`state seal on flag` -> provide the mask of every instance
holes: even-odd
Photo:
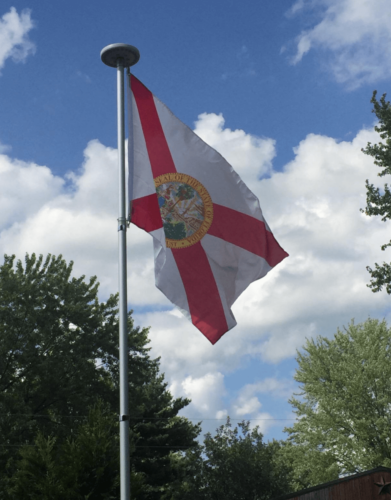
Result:
[[[178,173],[167,173],[155,178],[154,181],[165,234],[167,247],[179,249],[191,246],[201,240],[211,226],[213,218],[213,202],[206,188],[196,179],[186,174]]]

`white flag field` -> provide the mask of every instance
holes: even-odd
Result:
[[[129,193],[131,222],[152,235],[154,244],[156,285],[192,322],[213,344],[226,332],[237,324],[230,308],[250,283],[263,277],[288,255],[277,242],[263,217],[259,201],[224,158],[184,124],[133,75],[129,79],[130,142],[129,147]]]

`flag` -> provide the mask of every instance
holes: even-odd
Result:
[[[155,284],[192,322],[213,344],[226,332],[237,324],[230,307],[250,283],[263,277],[288,255],[277,242],[263,217],[257,197],[252,193],[225,159],[184,124],[134,76],[130,74],[128,98],[130,123],[129,130],[129,182],[130,218],[132,223],[146,231],[153,237],[155,256]]]

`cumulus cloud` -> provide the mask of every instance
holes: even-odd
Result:
[[[248,384],[242,389],[241,394],[242,399],[247,400],[251,398],[256,394],[270,394],[276,397],[282,397],[286,398],[290,397],[293,391],[294,387],[293,381],[290,379],[278,379],[270,377],[252,384]]]
[[[341,142],[329,137],[310,134],[296,147],[294,159],[280,172],[273,171],[272,162],[275,152],[273,139],[254,137],[242,131],[225,129],[222,115],[202,114],[196,124],[196,132],[225,156],[259,198],[266,218],[277,239],[290,255],[265,278],[251,285],[233,307],[238,324],[213,347],[154,286],[153,253],[151,237],[133,226],[128,233],[128,286],[130,307],[136,309],[135,322],[151,328],[152,356],[161,356],[161,365],[174,394],[192,398],[193,402],[186,411],[188,416],[204,419],[220,419],[229,414],[234,418],[250,418],[262,424],[263,433],[274,423],[270,418],[283,418],[269,402],[279,394],[287,398],[292,388],[287,382],[276,377],[258,380],[230,395],[226,390],[225,377],[241,368],[244,358],[275,365],[293,357],[308,337],[331,334],[354,317],[358,323],[369,315],[381,318],[389,313],[389,298],[384,294],[373,294],[366,286],[368,276],[365,267],[388,257],[380,251],[380,245],[389,239],[389,225],[360,213],[359,209],[365,205],[365,178],[376,179],[376,171],[371,158],[361,153],[360,148],[379,139],[373,131],[361,130],[351,142]],[[117,289],[117,151],[92,140],[86,147],[82,167],[63,178],[54,176],[48,167],[22,162],[0,154],[0,253],[15,253],[22,258],[26,252],[63,254],[66,259],[75,261],[75,274],[98,275],[102,300]]]
[[[245,329],[249,337],[260,338],[261,332],[269,338],[256,346],[263,358],[275,362],[295,354],[295,350],[309,337],[320,333],[331,334],[337,326],[345,323],[352,317],[362,320],[372,313],[382,315],[387,311],[388,300],[383,294],[375,295],[365,286],[368,281],[367,265],[384,258],[379,250],[380,242],[388,240],[386,226],[378,220],[369,218],[358,211],[365,205],[364,178],[374,178],[376,173],[371,159],[360,152],[367,142],[376,142],[378,138],[374,132],[363,130],[350,142],[339,142],[329,137],[310,135],[295,149],[295,159],[285,167],[283,172],[275,173],[269,178],[261,181],[256,191],[265,209],[266,218],[283,246],[291,255],[265,279],[252,285],[252,293],[239,298],[235,310],[238,321]]]
[[[15,254],[21,259],[26,252],[61,254],[68,260],[75,260],[75,273],[91,275],[99,274],[102,296],[106,297],[117,290],[117,228],[118,194],[117,151],[104,146],[98,141],[90,141],[84,152],[84,161],[80,170],[68,174],[65,179],[53,176],[48,168],[16,161],[4,155],[0,157],[0,187],[2,215],[7,218],[4,222],[5,229],[0,233],[0,249],[2,253]],[[148,234],[132,230],[129,235],[130,248],[128,257],[136,264],[129,267],[129,299],[132,304],[164,304],[166,300],[157,289],[152,291],[154,282],[153,267],[153,251]],[[145,287],[146,283],[151,283],[151,287]]]
[[[249,399],[240,398],[233,406],[231,414],[237,416],[241,420],[250,421],[250,428],[258,427],[260,431],[264,434],[274,425],[276,425],[277,422],[273,420],[273,418],[271,414],[267,412],[262,412],[258,411],[262,405],[259,401],[257,397],[253,397]]]
[[[207,415],[213,418],[217,418],[221,413],[222,398],[225,394],[224,377],[222,373],[217,372],[215,373],[207,373],[200,377],[188,376],[181,381],[174,381],[170,388],[171,392],[175,395],[187,396],[192,402],[192,414],[196,413],[200,415]]]
[[[292,419],[292,415],[285,417],[272,413],[260,410],[267,405],[272,408],[270,401],[278,399],[286,400],[291,396],[294,388],[293,380],[269,377],[252,384],[245,385],[241,390],[237,398],[232,402],[230,410],[230,415],[242,420],[249,420],[251,428],[257,426],[263,434],[267,433],[272,427],[284,427]]]
[[[297,64],[311,49],[320,50],[322,59],[337,81],[346,84],[351,88],[357,87],[364,83],[370,83],[390,77],[391,71],[389,62],[391,58],[391,27],[389,20],[391,13],[391,3],[387,0],[298,0],[290,9],[289,14],[294,15],[307,9],[311,11],[312,18],[317,20],[315,25],[302,31],[295,41],[296,53],[291,60],[293,64]]]
[[[232,404],[231,411],[231,415],[239,417],[245,420],[250,420],[252,427],[258,426],[262,433],[266,433],[272,426],[285,426],[288,420],[282,420],[280,414],[278,420],[275,419],[278,415],[260,411],[264,405],[261,401],[262,397],[270,396],[274,399],[278,398],[286,400],[291,396],[294,388],[293,380],[285,379],[279,379],[270,377],[259,381],[255,383],[246,385],[242,388],[238,397]]]
[[[31,18],[31,11],[27,9],[23,10],[20,15],[13,6],[10,11],[2,16],[0,20],[0,70],[4,65],[6,60],[10,58],[15,62],[25,62],[26,58],[31,54],[34,54],[36,49],[35,44],[29,40],[28,35],[29,31],[34,27],[34,23]]]
[[[234,405],[235,414],[239,416],[241,416],[251,414],[258,410],[262,406],[258,398],[256,397],[241,397],[239,403]]]
[[[221,114],[207,113],[200,114],[195,124],[195,133],[211,146],[220,152],[228,162],[234,165],[240,166],[240,174],[242,178],[250,188],[253,182],[270,173],[272,169],[272,161],[275,156],[275,140],[268,138],[262,138],[251,135],[240,129],[234,130],[224,127],[225,121]]]
[[[28,163],[12,159],[4,154],[0,154],[0,230],[2,231],[13,224],[23,222],[31,213],[35,213],[40,207],[44,206],[58,196],[61,192],[64,182],[62,178],[54,176],[49,168],[32,163]],[[0,150],[6,151],[8,148],[0,146]]]
[[[245,355],[265,362],[277,364],[294,356],[308,338],[320,335],[332,336],[338,328],[355,318],[357,322],[365,320],[369,315],[381,318],[389,315],[389,298],[384,294],[374,294],[365,286],[369,280],[366,266],[388,258],[380,250],[381,243],[389,240],[387,225],[376,219],[367,217],[358,210],[365,205],[365,178],[375,180],[377,173],[371,158],[362,154],[361,149],[369,142],[376,142],[379,138],[373,131],[361,130],[352,141],[344,142],[328,137],[310,134],[294,149],[295,159],[280,173],[263,168],[274,154],[270,149],[253,172],[239,156],[229,158],[236,169],[259,198],[266,218],[278,240],[291,255],[265,278],[251,285],[232,308],[239,324],[213,347],[182,317],[160,312],[149,313],[137,318],[152,326],[151,333],[153,352],[162,356],[163,369],[172,378],[181,380],[191,373],[200,378],[205,373],[220,373],[227,374],[236,370]],[[264,406],[258,393],[273,395],[282,390],[286,398],[291,389],[270,381],[248,387],[243,400],[225,402],[222,408],[232,415],[247,415],[255,420],[265,414],[275,418],[279,416]],[[208,126],[210,128],[213,145],[228,157],[230,134],[218,133],[221,128],[217,119],[210,120],[206,116],[202,126],[204,140],[209,141]],[[244,142],[250,149],[255,142],[244,136]],[[260,178],[260,172],[269,172],[269,178]]]

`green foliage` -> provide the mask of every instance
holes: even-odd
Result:
[[[75,417],[86,414],[85,408],[94,403],[97,392],[105,399],[110,396],[109,374],[103,367],[96,369],[95,360],[99,359],[111,365],[115,362],[116,348],[110,341],[117,324],[116,315],[117,299],[112,295],[106,303],[99,304],[97,297],[97,285],[95,277],[85,284],[83,275],[80,279],[70,278],[73,263],[67,265],[62,259],[49,256],[44,260],[33,255],[26,258],[26,267],[19,261],[14,269],[14,257],[6,256],[4,265],[0,267],[0,396],[0,435],[7,441],[23,444],[34,436],[38,428],[48,434],[67,426],[68,421],[63,419],[63,415]]]
[[[10,499],[23,500],[27,498],[34,500],[106,500],[117,499],[119,495],[119,456],[118,449],[119,445],[118,426],[115,417],[100,400],[90,411],[88,418],[84,423],[80,424],[73,435],[61,443],[54,437],[45,437],[40,431],[32,445],[23,445],[18,452],[22,458],[15,460],[15,472],[9,480],[6,489]],[[137,500],[142,491],[145,481],[144,476],[139,473],[131,472],[131,479],[132,499]]]
[[[296,440],[291,440],[279,442],[280,447],[277,453],[276,460],[282,468],[288,471],[289,485],[289,491],[297,491],[326,482],[333,480],[338,479],[340,469],[336,461],[333,453],[324,449],[320,450],[320,448],[305,441],[305,439],[301,440],[299,436],[295,436]]]
[[[167,489],[162,496],[162,500],[205,500],[205,494],[203,480],[203,471],[202,446],[200,445],[191,448],[180,454],[175,453],[171,455],[171,467],[175,472],[175,476]]]
[[[193,195],[195,194],[194,189],[190,186],[186,184],[181,184],[177,190],[176,192],[176,196],[181,200],[186,200],[190,199],[195,196]]]
[[[226,424],[219,427],[213,437],[209,432],[205,437],[203,446],[187,451],[185,459],[180,462],[180,467],[185,468],[185,473],[179,485],[172,485],[173,492],[169,500],[268,500],[289,492],[288,473],[290,469],[282,461],[278,462],[277,455],[280,445],[276,442],[265,444],[258,427],[251,429],[249,423],[243,421],[233,428],[228,418]]]
[[[382,177],[391,174],[391,103],[387,101],[384,93],[378,102],[376,98],[377,92],[374,90],[371,102],[374,107],[372,111],[377,115],[379,123],[375,128],[383,141],[376,144],[368,143],[367,147],[361,151],[373,157],[375,165],[382,169],[377,176]],[[385,222],[391,218],[391,192],[389,187],[386,183],[382,190],[370,183],[366,179],[366,186],[367,194],[366,198],[367,204],[363,211],[366,215],[373,216],[381,216],[381,220]],[[382,265],[375,263],[375,270],[368,266],[367,269],[372,277],[369,286],[374,293],[380,291],[385,287],[388,294],[391,294],[391,265],[384,262]],[[380,248],[384,250],[391,245],[391,240]]]
[[[166,238],[176,240],[180,240],[186,238],[186,227],[184,223],[182,222],[164,222],[163,226]]]
[[[20,450],[21,459],[16,460],[15,472],[11,477],[7,490],[10,497],[15,499],[48,500],[58,499],[71,500],[115,499],[118,494],[118,426],[115,422],[114,416],[100,402],[90,410],[88,419],[77,428],[74,435],[61,443],[54,437],[46,437],[39,431],[33,445],[23,445]]]
[[[97,296],[98,284],[95,277],[86,282],[83,276],[77,279],[71,276],[73,263],[68,264],[60,257],[37,258],[34,254],[25,258],[25,265],[8,255],[0,269],[0,470],[8,473],[0,475],[0,491],[4,491],[5,485],[16,473],[18,454],[21,449],[27,467],[26,459],[39,460],[50,469],[50,462],[59,450],[65,451],[67,446],[76,446],[85,434],[83,426],[90,407],[94,409],[100,400],[105,402],[105,409],[118,427],[119,389],[118,316],[116,296],[110,296],[106,302],[100,303]],[[177,414],[189,402],[183,398],[173,399],[159,370],[159,360],[149,358],[148,329],[134,328],[130,313],[128,317],[130,426],[131,430],[132,468],[136,475],[139,500],[158,499],[175,474],[170,465],[172,452],[178,449],[193,446],[200,429]],[[91,475],[87,486],[92,489],[95,479]],[[51,477],[49,472],[46,476],[50,486]],[[93,448],[85,446],[89,454]],[[103,467],[110,469],[109,462]]]
[[[226,424],[218,428],[215,437],[207,434],[204,441],[204,452],[206,456],[204,467],[205,488],[208,493],[207,498],[218,500],[262,500],[272,498],[288,492],[287,478],[282,470],[277,471],[273,460],[272,448],[263,442],[263,437],[258,428],[250,429],[249,422],[240,422],[237,427],[232,428],[229,418]]]
[[[293,466],[293,481],[295,489],[315,485],[328,480],[337,479],[339,475],[359,472],[381,465],[391,467],[391,444],[389,431],[391,423],[391,331],[387,326],[386,322],[369,319],[363,323],[356,326],[353,321],[344,331],[338,330],[332,340],[322,337],[307,341],[302,352],[298,354],[297,360],[299,365],[294,379],[301,384],[301,392],[290,400],[299,419],[291,428],[284,429],[289,433],[288,442],[283,446],[282,454],[287,462]]]
[[[190,186],[186,184],[181,184],[183,185],[180,185],[175,194],[178,199],[177,200],[172,206],[169,211],[169,215],[173,211],[176,205],[181,201],[190,199],[194,197],[195,193],[194,189]]]

